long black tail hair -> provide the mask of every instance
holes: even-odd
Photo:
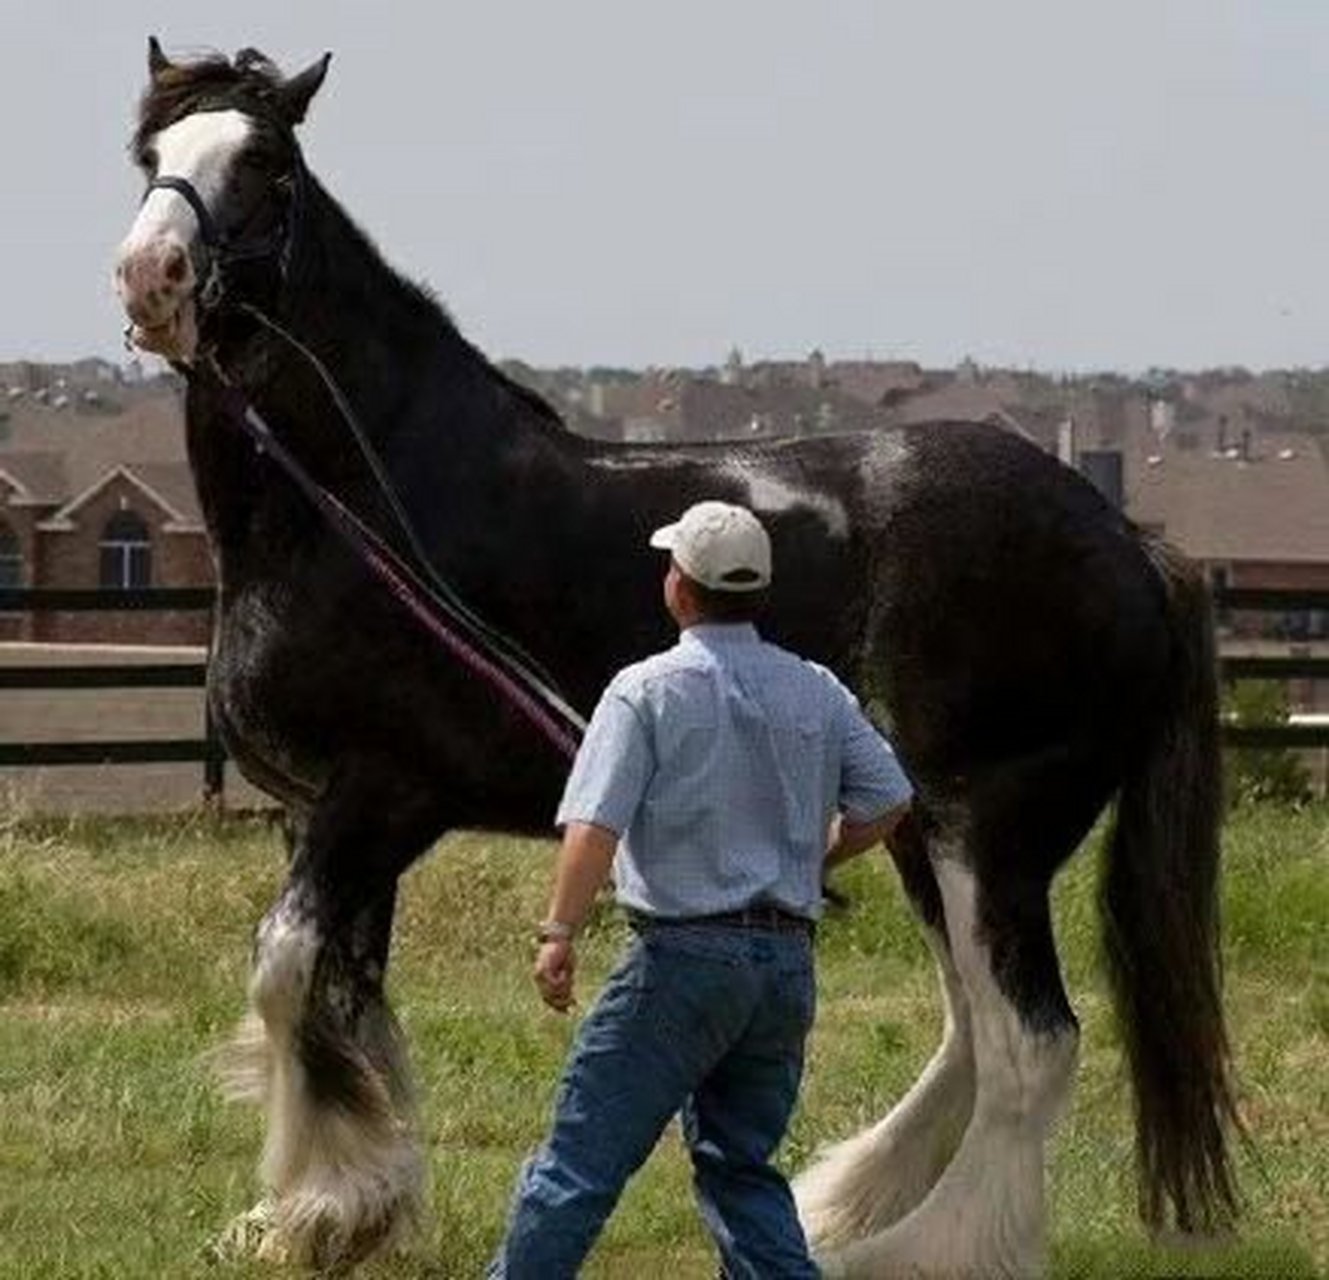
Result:
[[[1190,1233],[1225,1229],[1237,1213],[1237,1196],[1228,1145],[1229,1132],[1239,1128],[1222,1003],[1219,891],[1222,790],[1217,679],[1210,598],[1197,568],[1158,539],[1146,538],[1145,549],[1166,587],[1173,660],[1165,705],[1151,742],[1141,743],[1118,798],[1100,893],[1109,974],[1134,1084],[1141,1215],[1155,1229],[1167,1225],[1169,1201],[1176,1227]]]

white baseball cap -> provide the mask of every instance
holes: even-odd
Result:
[[[753,513],[744,507],[709,499],[691,506],[676,523],[659,528],[651,535],[650,546],[671,552],[675,562],[689,578],[712,590],[731,592],[755,591],[768,586],[772,575],[771,545],[766,531]]]

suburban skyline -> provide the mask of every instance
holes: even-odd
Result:
[[[1302,0],[1247,6],[1231,0],[1126,0],[1106,11],[1033,0],[997,7],[954,1],[925,7],[851,0],[822,8],[776,0],[708,6],[689,0],[649,13],[603,3],[502,3],[457,15],[416,1],[374,10],[345,0],[280,8],[239,0],[221,12],[198,4],[131,1],[86,17],[59,3],[6,14],[7,70],[0,93],[9,122],[0,208],[0,359],[124,358],[110,266],[142,189],[124,150],[146,71],[146,36],[156,33],[171,56],[257,44],[290,73],[331,49],[332,69],[302,134],[310,166],[403,274],[433,287],[467,336],[490,355],[539,365],[714,366],[736,345],[749,360],[799,358],[816,346],[831,359],[901,359],[947,367],[963,360],[1050,372],[1239,365],[1255,369],[1329,364],[1329,179],[1317,159],[1329,134],[1329,7]]]

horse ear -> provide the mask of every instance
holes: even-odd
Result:
[[[148,51],[148,65],[150,76],[154,79],[171,67],[171,63],[164,53],[156,36],[149,36]]]
[[[300,124],[305,117],[310,102],[324,81],[332,55],[330,51],[303,71],[285,81],[280,90],[280,100],[284,116],[291,125]]]

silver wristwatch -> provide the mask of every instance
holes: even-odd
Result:
[[[536,936],[539,942],[544,943],[556,941],[571,941],[576,933],[574,926],[558,920],[546,920],[537,925]]]

